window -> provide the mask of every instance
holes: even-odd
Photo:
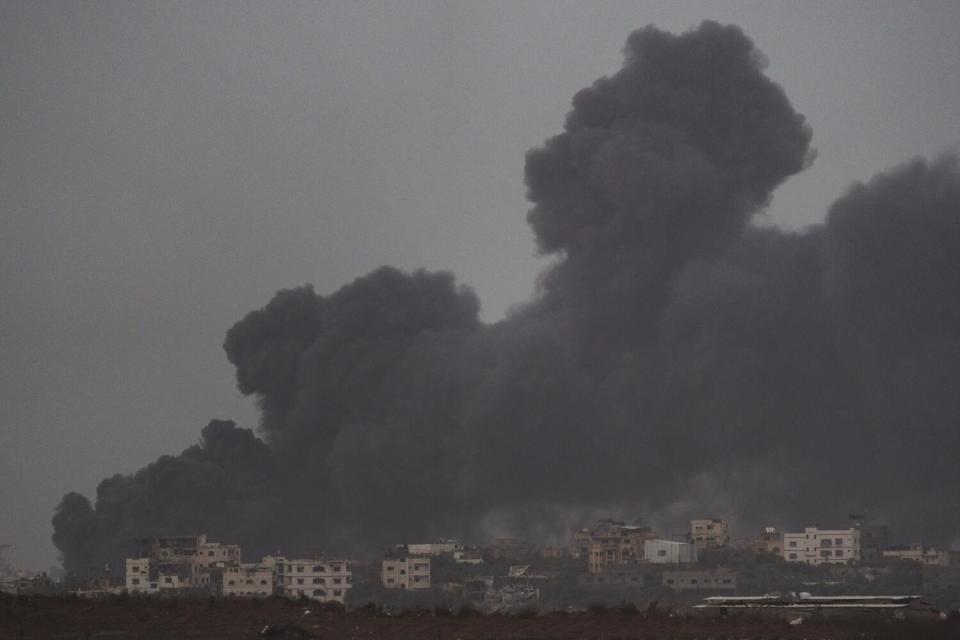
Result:
[[[793,540],[789,541],[789,547],[792,548],[796,548],[797,546],[797,541]]]
[[[822,546],[825,547],[831,547],[833,542],[829,539],[825,539],[823,540],[822,541]]]
[[[246,582],[246,584],[250,585],[254,584],[254,580],[252,579],[247,579]]]
[[[394,584],[395,580],[392,578],[388,578],[387,580],[387,584]]]
[[[298,578],[297,580],[297,584],[300,585],[304,584],[304,582],[303,578]]]
[[[724,578],[723,580],[723,584],[731,584],[732,580],[728,578]]]
[[[325,572],[325,567],[321,565],[317,565],[313,567],[313,571],[316,573],[317,572]]]
[[[400,575],[406,575],[406,570],[402,569],[401,568],[400,573],[399,571]]]
[[[214,556],[214,552],[211,550],[212,551],[208,551],[208,557],[212,557]]]
[[[303,565],[298,565],[297,567],[297,571],[298,573],[302,573],[304,570],[304,569]]]
[[[795,553],[790,553],[789,555],[789,559],[794,560],[798,559],[797,558],[797,554]]]
[[[267,580],[263,579],[261,579],[260,582],[261,585],[267,585]]]
[[[338,597],[342,595],[342,591],[340,590],[335,590],[333,595]]]
[[[841,549],[836,549],[835,552],[835,556],[842,557],[843,555],[843,550]]]
[[[321,584],[321,579],[319,578],[313,578],[313,584]]]
[[[342,579],[338,577],[337,577],[335,578],[334,579],[334,584],[340,584],[342,583]]]
[[[164,577],[164,583],[168,584],[172,584],[172,577],[166,576],[168,577]]]
[[[660,557],[665,557],[667,554],[666,550],[662,549],[660,549],[659,551],[658,549],[657,555]]]
[[[132,584],[137,585],[141,584],[140,583],[140,579],[138,578],[133,578],[132,580]]]
[[[697,584],[697,579],[693,578],[692,578],[689,580],[690,584]]]
[[[232,586],[235,585],[235,581],[233,580],[229,580],[228,585]]]
[[[318,596],[323,596],[325,595],[324,591],[320,589],[316,589],[315,591],[314,589],[313,595]]]
[[[837,546],[842,546],[843,542],[843,539],[841,538],[836,538],[834,541]]]
[[[387,571],[390,572],[391,572],[395,571],[395,567],[391,565],[387,567]]]

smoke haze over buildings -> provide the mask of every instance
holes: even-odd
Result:
[[[647,518],[724,513],[746,526],[837,516],[865,505],[928,536],[952,539],[960,527],[960,473],[954,459],[960,450],[960,296],[960,170],[956,156],[910,161],[852,188],[833,204],[824,224],[799,233],[752,225],[778,185],[813,162],[810,127],[764,70],[764,57],[738,28],[707,22],[678,36],[649,26],[629,35],[621,69],[577,93],[561,132],[527,154],[528,219],[540,251],[556,259],[542,274],[533,298],[494,324],[480,321],[478,298],[450,274],[382,267],[323,297],[309,287],[285,290],[229,328],[224,345],[241,393],[255,397],[261,410],[260,437],[227,421],[213,421],[203,430],[201,443],[176,456],[165,456],[131,476],[116,475],[101,482],[94,502],[73,492],[64,497],[54,517],[54,540],[69,570],[124,556],[137,536],[195,531],[240,543],[252,552],[372,548],[417,537],[498,532],[546,534],[562,531],[577,514],[604,508]]]

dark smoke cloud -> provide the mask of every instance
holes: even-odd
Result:
[[[960,523],[957,472],[960,357],[960,176],[955,158],[911,163],[855,187],[833,206],[824,225],[799,234],[751,226],[779,184],[809,164],[811,131],[780,88],[763,75],[763,58],[739,29],[708,22],[679,36],[648,27],[629,36],[623,69],[576,94],[564,131],[527,155],[528,217],[541,252],[557,255],[532,300],[492,326],[479,323],[479,301],[449,274],[378,269],[326,297],[308,287],[284,291],[230,328],[224,345],[240,390],[260,403],[262,441],[228,423],[210,423],[202,444],[131,475],[103,481],[94,506],[77,493],[65,496],[54,519],[55,539],[68,569],[119,557],[132,539],[148,534],[205,531],[258,553],[280,547],[291,553],[327,548],[354,551],[439,535],[481,536],[497,532],[556,534],[577,519],[611,510],[665,524],[695,514],[725,514],[744,527],[835,522],[850,509],[868,508],[897,522],[900,532],[951,539]]]

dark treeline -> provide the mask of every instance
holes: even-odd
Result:
[[[385,266],[324,297],[307,287],[282,291],[230,328],[224,345],[242,393],[255,397],[262,411],[258,434],[218,420],[204,428],[202,442],[177,456],[165,456],[131,476],[115,476],[100,483],[95,501],[69,493],[56,510],[54,540],[70,570],[124,556],[138,536],[202,531],[244,546],[245,552],[373,549],[388,543],[452,534],[475,539],[493,531],[538,536],[559,533],[579,515],[605,510],[660,518],[723,514],[744,528],[770,523],[809,524],[865,507],[896,524],[898,533],[951,542],[960,524],[960,225],[960,170],[955,156],[909,162],[853,187],[832,205],[822,225],[797,234],[751,225],[777,186],[812,162],[811,130],[780,87],[763,74],[763,56],[737,27],[708,22],[677,36],[647,26],[628,37],[623,68],[577,93],[562,132],[527,153],[528,219],[541,253],[554,256],[531,300],[494,325],[480,322],[478,298],[448,273],[405,273]]]

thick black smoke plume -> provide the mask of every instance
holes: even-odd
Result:
[[[960,526],[960,393],[960,171],[955,158],[913,162],[853,188],[832,207],[824,225],[801,234],[753,227],[750,218],[766,206],[775,187],[812,161],[810,129],[777,85],[763,75],[763,58],[738,28],[709,23],[677,36],[648,27],[629,36],[623,69],[576,94],[563,132],[527,154],[526,179],[533,207],[527,215],[541,251],[558,259],[542,276],[535,298],[500,322],[486,326],[478,320],[478,300],[448,274],[380,269],[324,297],[307,288],[283,291],[231,328],[224,344],[242,392],[258,399],[263,441],[229,423],[210,423],[202,444],[131,475],[101,482],[95,507],[78,494],[66,495],[54,518],[55,540],[69,570],[121,556],[139,535],[200,531],[243,544],[250,552],[364,548],[446,534],[474,540],[492,532],[556,534],[576,515],[619,509],[668,525],[684,515],[723,514],[745,527],[837,522],[849,509],[867,508],[896,522],[899,532],[951,541]]]

